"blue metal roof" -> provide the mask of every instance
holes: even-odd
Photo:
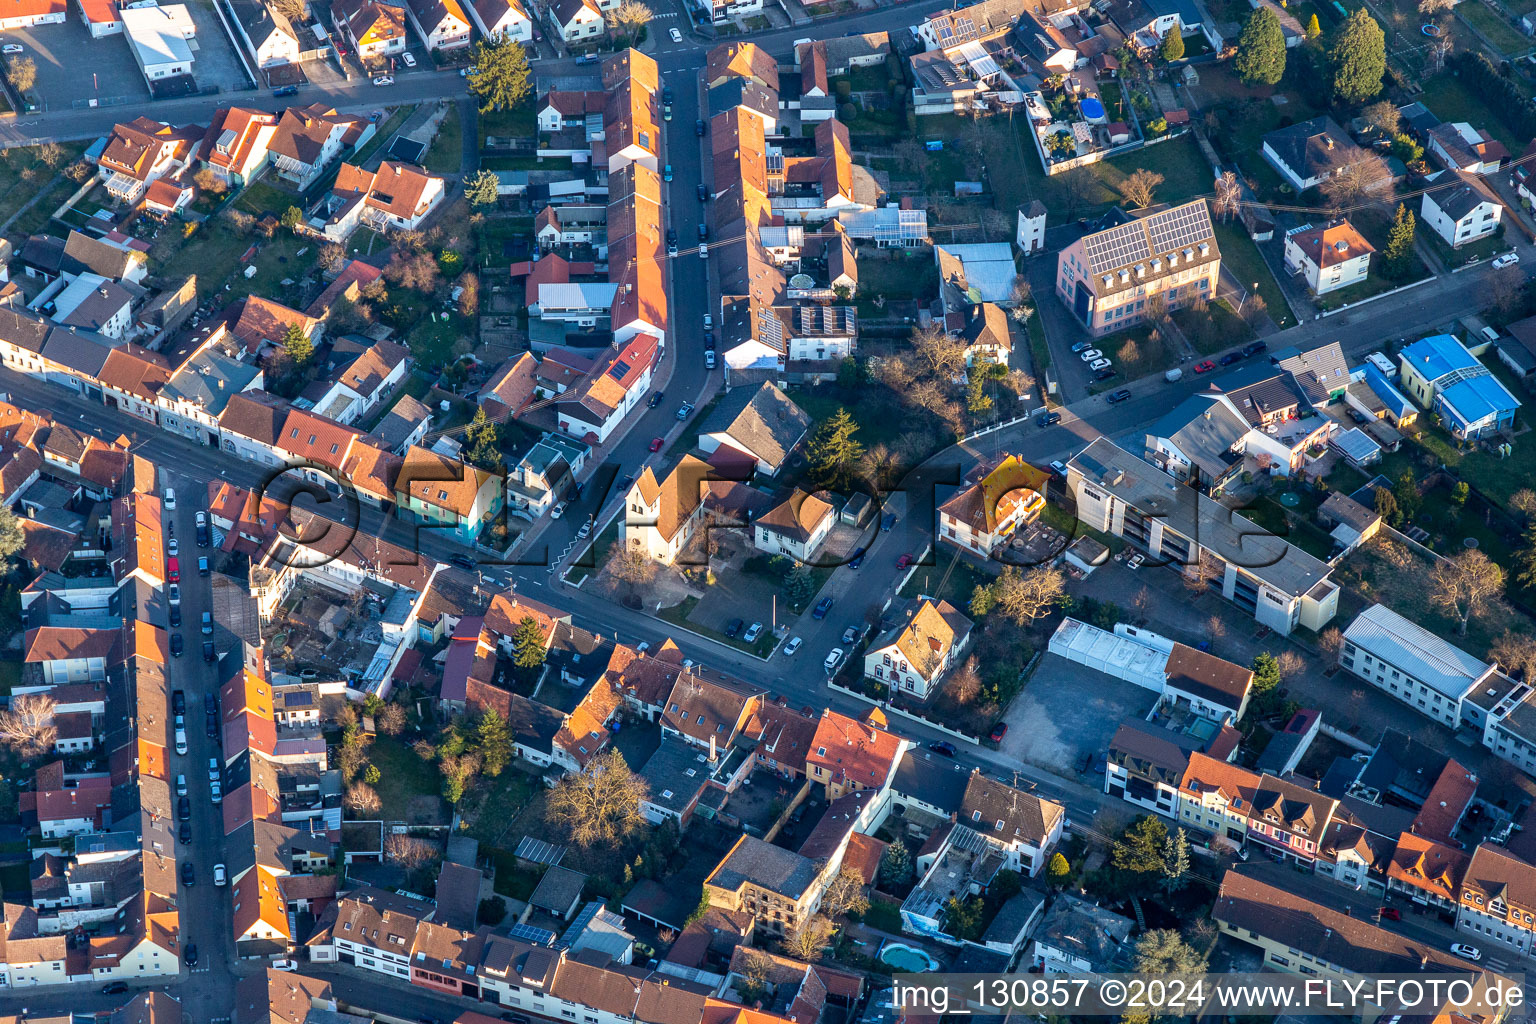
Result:
[[[1419,375],[1432,382],[1449,373],[1479,365],[1477,361],[1456,338],[1447,333],[1424,338],[1404,348],[1400,357],[1405,362],[1410,364]]]
[[[1463,429],[1473,427],[1491,419],[1497,421],[1511,417],[1521,404],[1504,386],[1499,380],[1491,375],[1483,375],[1464,380],[1450,386],[1439,393],[1444,410],[1460,421]]]
[[[1395,417],[1400,418],[1415,413],[1415,407],[1374,364],[1367,362],[1365,366],[1365,381]]]

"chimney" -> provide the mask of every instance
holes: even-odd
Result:
[[[1334,142],[1331,137],[1325,134],[1323,137],[1324,144],[1328,150],[1334,149]]]

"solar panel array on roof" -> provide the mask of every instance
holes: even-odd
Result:
[[[1161,254],[1170,254],[1212,240],[1213,230],[1205,200],[1193,202],[1128,222],[1084,238],[1084,247],[1092,274],[1103,274]]]
[[[285,708],[294,708],[311,706],[314,702],[312,696],[308,691],[300,692],[290,693],[284,694],[284,704]]]
[[[1147,230],[1153,249],[1159,253],[1165,253],[1192,246],[1209,238],[1213,232],[1205,202],[1199,201],[1158,213],[1146,219]]]
[[[1133,221],[1084,238],[1085,252],[1088,258],[1090,271],[1097,274],[1131,264],[1137,260],[1151,258],[1146,233],[1140,222]]]
[[[556,933],[550,930],[527,924],[515,924],[509,931],[510,937],[537,945],[552,946],[556,937]]]
[[[629,364],[622,360],[617,360],[610,369],[609,376],[617,380],[622,380],[625,375],[629,372],[630,368]]]
[[[565,847],[549,843],[531,836],[525,836],[520,841],[515,851],[515,858],[533,863],[549,865],[559,864],[563,857]]]

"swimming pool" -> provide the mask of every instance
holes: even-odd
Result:
[[[882,947],[878,958],[883,962],[902,971],[909,973],[933,972],[939,969],[939,964],[923,950],[899,943],[888,942]]]
[[[1092,97],[1086,97],[1081,102],[1081,111],[1084,117],[1090,121],[1105,118],[1105,110],[1100,100]]]

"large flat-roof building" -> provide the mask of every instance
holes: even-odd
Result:
[[[1476,658],[1380,603],[1363,611],[1345,630],[1340,655],[1340,666],[1427,716],[1455,729],[1463,720],[1463,701],[1482,682],[1498,674],[1495,666]]]
[[[1249,612],[1260,623],[1287,635],[1298,625],[1320,630],[1337,612],[1339,587],[1330,581],[1331,567],[1164,473],[1101,436],[1068,464],[1067,489],[1076,499],[1078,519],[1092,528],[1127,539],[1150,554],[1184,567],[1185,574],[1202,576],[1210,587]]]

